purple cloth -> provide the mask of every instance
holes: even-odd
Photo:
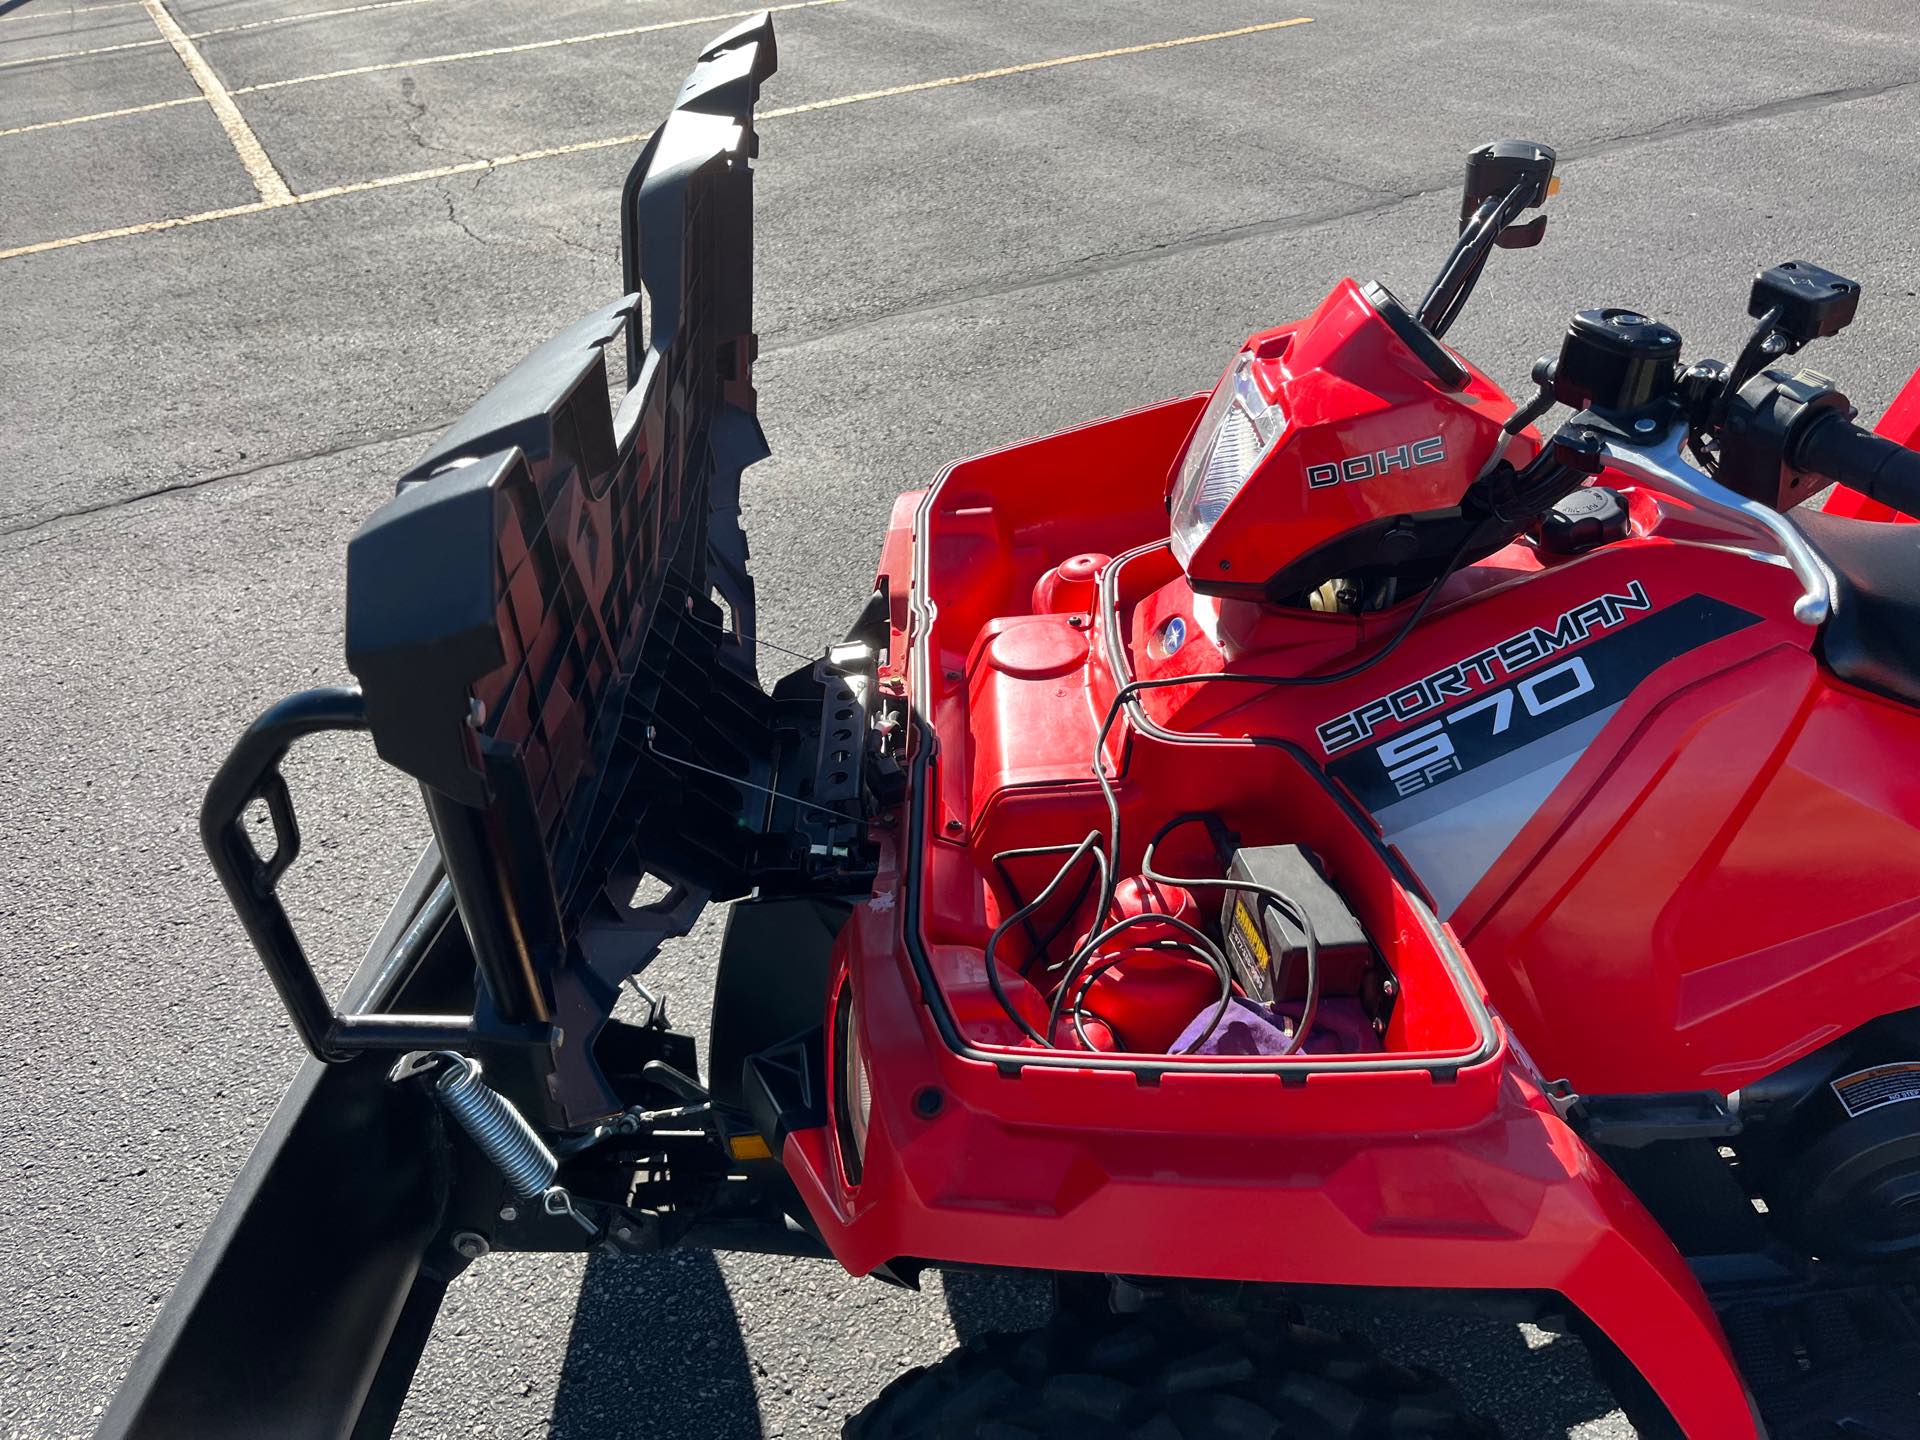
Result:
[[[1225,1017],[1196,1051],[1189,1049],[1212,1021],[1219,1001],[1209,1002],[1185,1028],[1171,1048],[1171,1053],[1234,1056],[1278,1056],[1285,1053],[1302,1008],[1298,1001],[1271,1008],[1235,994]],[[1322,1002],[1302,1051],[1315,1054],[1372,1054],[1383,1048],[1361,1006],[1354,1000],[1332,999]]]

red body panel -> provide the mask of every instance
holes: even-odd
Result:
[[[1612,745],[1596,747],[1465,904],[1456,922],[1506,1014],[1536,1043],[1540,1063],[1588,1092],[1737,1089],[1884,1012],[1920,1005],[1920,781],[1911,764],[1920,744],[1920,715],[1829,682],[1807,655],[1782,649],[1741,658],[1639,708]]]
[[[850,985],[874,1098],[859,1184],[851,1183],[832,1128],[791,1135],[781,1157],[836,1258],[857,1274],[898,1259],[1313,1284],[1557,1291],[1609,1335],[1692,1437],[1755,1436],[1751,1404],[1701,1288],[1658,1224],[1544,1099],[1543,1073],[1587,1091],[1732,1090],[1876,1015],[1920,1003],[1920,715],[1833,682],[1791,614],[1792,576],[1753,557],[1750,542],[1661,497],[1631,494],[1635,537],[1570,561],[1516,547],[1457,577],[1405,652],[1345,684],[1275,691],[1212,683],[1150,692],[1145,727],[1122,720],[1106,749],[1122,818],[1121,874],[1158,817],[1214,809],[1257,842],[1297,839],[1320,854],[1401,982],[1379,1054],[1257,1065],[1158,1056],[1142,1071],[1121,1057],[1037,1049],[1013,1031],[988,993],[982,944],[1011,905],[987,858],[1013,846],[1071,841],[1102,821],[1090,763],[1102,716],[1126,678],[1222,669],[1268,674],[1323,668],[1396,628],[1401,611],[1354,619],[1197,598],[1161,550],[1107,562],[1166,534],[1165,480],[1202,403],[1196,396],[966,462],[896,507],[881,564],[895,599],[887,691],[911,697],[918,719],[912,805],[882,829],[880,879],[838,939],[829,993]],[[1553,761],[1511,775],[1511,755],[1382,787],[1365,763],[1425,727],[1453,735],[1455,712],[1523,704]],[[1449,812],[1444,786],[1461,782],[1495,809],[1526,784],[1539,791],[1499,829],[1476,877],[1421,829]],[[1536,655],[1493,648],[1544,624],[1553,637]],[[1042,856],[1015,879],[1028,895],[1058,863]],[[1454,660],[1503,655],[1424,691]],[[1434,808],[1405,826],[1392,811],[1408,799]],[[1285,738],[1281,746],[1218,745],[1251,733]],[[1111,580],[1111,608],[1089,593],[1094,572]],[[1175,616],[1190,641],[1163,644]]]
[[[1695,643],[1641,680],[1514,832],[1485,821],[1472,800],[1449,811],[1436,845],[1489,848],[1483,874],[1462,893],[1447,893],[1408,840],[1405,853],[1465,945],[1492,998],[1546,1074],[1586,1093],[1737,1089],[1880,1014],[1920,1003],[1920,778],[1909,758],[1920,751],[1920,713],[1836,683],[1809,653],[1813,632],[1791,619],[1792,575],[1703,540],[1664,538],[1664,506],[1640,505],[1662,530],[1546,569],[1515,568],[1430,618],[1419,643],[1352,683],[1318,692],[1225,693],[1220,686],[1152,692],[1147,705],[1170,729],[1290,734],[1314,750],[1318,723],[1592,598],[1641,586],[1655,608],[1619,629],[1621,639],[1674,603],[1708,595],[1756,618],[1737,632]],[[1271,672],[1307,648],[1297,633],[1358,629],[1349,618],[1288,615],[1228,659],[1202,636],[1182,650],[1183,669]],[[1135,623],[1136,647],[1192,596],[1174,581],[1144,599]],[[1367,738],[1391,741],[1443,713],[1438,707],[1379,723]],[[1594,639],[1560,653],[1587,655]]]
[[[1497,386],[1474,370],[1458,392],[1441,386],[1350,278],[1339,283],[1311,317],[1251,337],[1251,378],[1268,400],[1280,400],[1283,425],[1249,477],[1189,556],[1189,567],[1198,585],[1256,593],[1287,564],[1373,520],[1455,504],[1499,441],[1499,427],[1513,413],[1513,404]]]

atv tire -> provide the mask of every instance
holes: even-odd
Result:
[[[1032,1332],[980,1336],[938,1363],[903,1374],[842,1428],[843,1440],[1202,1440],[1499,1440],[1497,1425],[1466,1413],[1451,1387],[1436,1374],[1387,1361],[1359,1336],[1332,1336],[1274,1315],[1220,1324],[1169,1309],[1122,1317],[1067,1311]]]

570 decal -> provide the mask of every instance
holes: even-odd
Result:
[[[1440,719],[1416,727],[1379,744],[1376,752],[1397,795],[1405,798],[1463,769],[1462,754],[1449,730],[1472,721],[1487,726],[1487,738],[1506,736],[1512,733],[1517,709],[1526,730],[1536,729],[1526,721],[1536,721],[1595,692],[1598,687],[1585,660],[1577,656],[1505,688],[1496,690]]]
[[[1652,672],[1681,654],[1758,622],[1758,615],[1699,594],[1655,610],[1637,580],[1621,592],[1604,594],[1534,627],[1320,725],[1319,740],[1334,756],[1327,769],[1373,812],[1444,786],[1441,808],[1469,802],[1526,772],[1565,759],[1583,747],[1610,713]],[[1381,740],[1373,733],[1402,721],[1415,722]]]

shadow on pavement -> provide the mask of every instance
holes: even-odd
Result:
[[[651,1440],[762,1440],[764,1433],[750,1364],[735,1309],[718,1265],[709,1252],[688,1249],[642,1258],[591,1257],[577,1302],[551,1423],[550,1440],[599,1440],[643,1434]],[[1584,1346],[1575,1338],[1523,1331],[1509,1323],[1438,1314],[1352,1312],[1309,1307],[1307,1321],[1325,1330],[1361,1332],[1384,1354],[1403,1363],[1429,1366],[1453,1382],[1473,1409],[1497,1419],[1508,1436],[1547,1440],[1614,1413],[1613,1400],[1594,1375]],[[952,1270],[941,1277],[945,1306],[960,1342],[990,1332],[1031,1328],[1045,1322],[1053,1306],[1051,1285],[1042,1277]],[[635,1336],[672,1336],[669,1344],[637,1345]],[[1598,1434],[1631,1436],[1623,1420]]]
[[[1424,1365],[1452,1381],[1471,1409],[1498,1420],[1506,1435],[1514,1437],[1562,1437],[1581,1425],[1614,1414],[1616,1406],[1605,1386],[1596,1378],[1585,1347],[1576,1337],[1531,1331],[1535,1344],[1514,1324],[1454,1314],[1344,1312],[1308,1307],[1307,1322],[1327,1330],[1360,1332],[1385,1356],[1405,1364]],[[1603,1435],[1627,1437],[1634,1434],[1623,1418]]]
[[[707,1250],[683,1250],[639,1258],[595,1255],[589,1259],[574,1317],[551,1421],[550,1440],[599,1440],[642,1435],[655,1440],[759,1440],[764,1432],[739,1320],[717,1262]],[[647,1337],[671,1337],[654,1344],[637,1343]]]
[[[1309,1307],[1307,1322],[1325,1330],[1361,1332],[1383,1354],[1402,1363],[1428,1366],[1454,1383],[1471,1408],[1497,1419],[1507,1435],[1522,1440],[1550,1440],[1615,1412],[1614,1401],[1595,1376],[1585,1347],[1575,1338],[1532,1331],[1533,1344],[1517,1325],[1449,1314],[1351,1312]],[[987,1272],[953,1271],[944,1274],[945,1304],[961,1342],[984,1333],[1031,1328],[1045,1322],[1052,1310],[1052,1289],[1042,1277]],[[1602,1435],[1626,1437],[1633,1433],[1621,1419]]]
[[[1053,1291],[1049,1279],[1037,1274],[956,1270],[943,1273],[942,1282],[946,1307],[959,1342],[964,1343],[982,1334],[1035,1328],[1045,1323],[1053,1311]]]

